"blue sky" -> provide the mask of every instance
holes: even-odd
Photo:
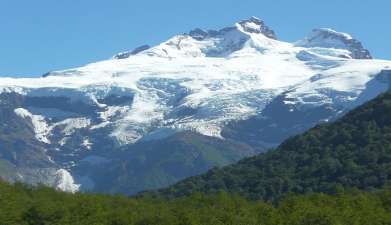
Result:
[[[144,0],[140,1],[132,0],[36,0],[32,1],[24,0],[0,0],[0,76],[39,76],[47,71],[64,69],[83,65],[92,62],[109,58],[116,53],[136,47],[143,44],[156,44],[174,35],[186,32],[197,27],[215,29],[230,25],[240,20],[252,16],[256,16],[264,20],[277,34],[280,40],[289,41],[295,41],[304,37],[311,29],[319,27],[329,27],[349,33],[363,42],[364,46],[368,48],[376,58],[391,59],[391,31],[390,27],[391,17],[391,1],[385,0],[360,1],[356,0],[327,0],[323,1],[305,0],[275,0],[271,1],[255,0],[198,0],[192,1],[170,0],[160,1]]]

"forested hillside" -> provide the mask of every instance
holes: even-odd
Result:
[[[47,187],[31,187],[18,183],[13,185],[0,181],[0,224],[30,225],[53,224],[92,224],[177,225],[181,224],[204,225],[212,224],[281,225],[334,225],[363,224],[380,225],[391,224],[391,190],[388,184],[391,176],[391,93],[387,93],[353,111],[334,123],[320,125],[303,134],[291,138],[275,149],[261,155],[243,160],[238,164],[210,171],[206,174],[188,179],[168,189],[147,193],[136,198],[109,195],[59,192]]]
[[[0,225],[32,225],[51,224],[60,225],[64,224],[81,225],[93,224],[128,225],[218,225],[231,224],[238,225],[242,224],[251,225],[327,225],[364,224],[379,225],[390,224],[391,218],[391,191],[387,190],[371,193],[354,192],[350,193],[340,193],[334,196],[319,194],[314,194],[299,196],[289,195],[275,205],[258,201],[249,201],[239,196],[220,193],[212,195],[194,194],[188,197],[168,201],[161,199],[137,199],[118,196],[111,196],[88,194],[73,194],[58,192],[46,187],[31,188],[20,184],[12,185],[0,182]]]
[[[287,192],[300,193],[310,193],[315,192],[334,193],[342,189],[357,188],[363,190],[370,190],[380,188],[390,181],[391,177],[391,92],[388,92],[352,111],[334,123],[319,125],[301,135],[295,136],[285,141],[276,149],[260,155],[243,160],[236,164],[220,169],[213,169],[203,175],[189,178],[169,188],[161,190],[152,194],[168,197],[175,197],[189,195],[195,192],[214,193],[222,190],[233,193],[237,193],[250,199],[257,199],[274,200]]]

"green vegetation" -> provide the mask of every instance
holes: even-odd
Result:
[[[123,193],[133,195],[141,191],[156,189],[169,186],[185,178],[192,176],[201,174],[216,166],[220,167],[234,163],[243,158],[254,155],[255,151],[250,147],[234,142],[205,136],[190,132],[181,132],[167,138],[150,141],[145,141],[124,147],[122,151],[114,152],[116,153],[109,152],[109,154],[117,154],[117,160],[107,166],[94,167],[89,176],[96,182],[96,187],[93,191],[109,193]],[[90,168],[91,170],[91,165],[78,168],[84,172]]]
[[[300,196],[287,196],[276,205],[258,201],[249,201],[239,196],[222,193],[211,195],[194,194],[190,196],[167,201],[160,199],[137,199],[120,196],[109,196],[94,194],[73,194],[58,192],[46,187],[31,188],[20,184],[12,185],[0,182],[0,224],[5,225],[35,225],[52,224],[59,225],[64,224],[81,225],[106,224],[117,225],[121,224],[132,225],[187,225],[217,225],[221,224],[244,225],[278,225],[326,225],[363,224],[380,225],[391,224],[391,190],[385,190],[374,193],[355,192],[350,194],[340,193],[334,196],[319,194],[311,194]]]
[[[12,182],[16,180],[32,184],[43,183],[50,185],[50,176],[60,167],[76,156],[77,161],[71,172],[76,177],[88,177],[93,185],[89,191],[107,193],[120,193],[131,195],[144,190],[156,189],[169,186],[185,178],[203,173],[216,166],[221,167],[234,163],[246,157],[252,156],[258,153],[252,147],[233,141],[210,137],[188,131],[173,133],[165,137],[145,139],[135,144],[118,146],[108,135],[109,130],[102,130],[87,135],[89,128],[76,129],[66,140],[66,145],[59,144],[63,137],[63,125],[57,126],[50,131],[51,144],[47,144],[37,140],[31,119],[23,118],[15,113],[15,109],[20,108],[29,109],[33,108],[43,110],[54,107],[68,112],[72,115],[88,115],[95,110],[80,102],[73,102],[63,97],[28,97],[15,93],[0,93],[0,178]],[[87,138],[94,143],[91,147],[94,151],[79,151],[81,143]],[[90,157],[101,159],[101,163],[92,163],[86,159]],[[103,102],[108,104],[112,101],[125,101],[130,100],[114,98]],[[46,122],[51,123],[59,122],[60,118],[53,117]]]
[[[391,91],[354,110],[336,122],[317,126],[305,133],[291,138],[275,149],[261,155],[243,160],[236,164],[219,169],[213,169],[203,175],[189,178],[171,187],[154,192],[145,193],[137,198],[80,193],[74,194],[58,192],[46,187],[29,187],[18,183],[13,185],[0,181],[0,225],[12,225],[87,224],[174,225],[227,225],[335,225],[356,224],[391,225],[391,128]],[[221,155],[235,158],[235,155],[208,147],[209,141],[202,139],[193,139],[191,135],[184,134],[180,139],[183,146],[173,145],[177,139],[167,143],[167,153],[172,156],[173,165],[192,164],[191,155],[196,152],[199,158],[222,161]],[[165,176],[158,167],[148,176],[152,179]],[[172,170],[182,167],[167,167],[167,161],[158,161],[161,168]],[[144,155],[140,155],[139,161],[152,160]],[[185,148],[190,150],[184,155],[178,154]],[[8,168],[7,164],[0,162],[0,168]],[[189,142],[195,147],[191,149],[186,147]],[[152,155],[154,148],[145,150]],[[125,164],[122,171],[130,171]],[[160,160],[157,153],[153,160]]]
[[[391,181],[391,91],[352,111],[336,122],[327,124],[319,125],[305,133],[291,138],[284,142],[276,149],[252,158],[245,159],[236,164],[220,169],[213,169],[203,175],[189,178],[166,189],[146,194],[169,197],[175,197],[189,195],[194,192],[209,193],[214,193],[222,190],[228,192],[237,193],[250,199],[261,199],[274,201],[286,193],[310,193],[314,192],[335,193],[339,190],[344,189],[357,188],[363,190],[370,190],[380,188]]]

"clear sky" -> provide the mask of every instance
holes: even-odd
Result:
[[[391,59],[391,0],[282,0],[179,0],[72,0],[0,0],[0,76],[38,76],[52,70],[57,70],[80,66],[88,63],[106,59],[119,52],[131,49],[143,44],[153,45],[161,42],[176,34],[184,33],[194,28],[216,29],[231,25],[240,20],[252,16],[256,16],[264,20],[277,34],[280,40],[289,41],[295,41],[304,37],[311,29],[319,27],[328,27],[349,33],[363,42],[364,46],[369,49],[374,57],[378,58]]]

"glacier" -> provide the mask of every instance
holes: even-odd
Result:
[[[291,125],[304,127],[296,130],[298,132],[317,123],[334,119],[391,87],[390,75],[386,72],[391,70],[391,61],[374,59],[361,43],[350,35],[327,28],[315,29],[305,39],[292,43],[278,40],[274,31],[258,18],[252,17],[220,30],[208,30],[196,29],[186,34],[177,35],[156,46],[142,46],[132,51],[120,53],[106,60],[67,70],[50,72],[39,78],[22,78],[0,77],[0,93],[16,93],[26,97],[28,104],[22,108],[15,109],[15,114],[32,121],[37,139],[45,145],[58,167],[58,175],[62,180],[56,187],[73,192],[83,188],[83,183],[77,184],[77,177],[86,177],[73,171],[86,158],[93,156],[104,162],[109,162],[108,152],[137,143],[166,138],[179,132],[189,131],[220,139],[232,139],[244,142],[248,139],[240,139],[233,131],[227,136],[225,131],[229,125],[245,121],[266,119],[273,102],[289,108],[288,112],[301,112],[321,107],[332,108],[335,112],[316,117],[313,122]],[[268,139],[253,133],[259,146],[250,141],[246,142],[259,150],[277,145],[280,140]],[[113,141],[105,150],[104,157],[95,154],[95,149],[100,147],[102,139]],[[268,127],[257,127],[258,131],[267,132]],[[275,123],[270,122],[267,126],[276,127]]]

